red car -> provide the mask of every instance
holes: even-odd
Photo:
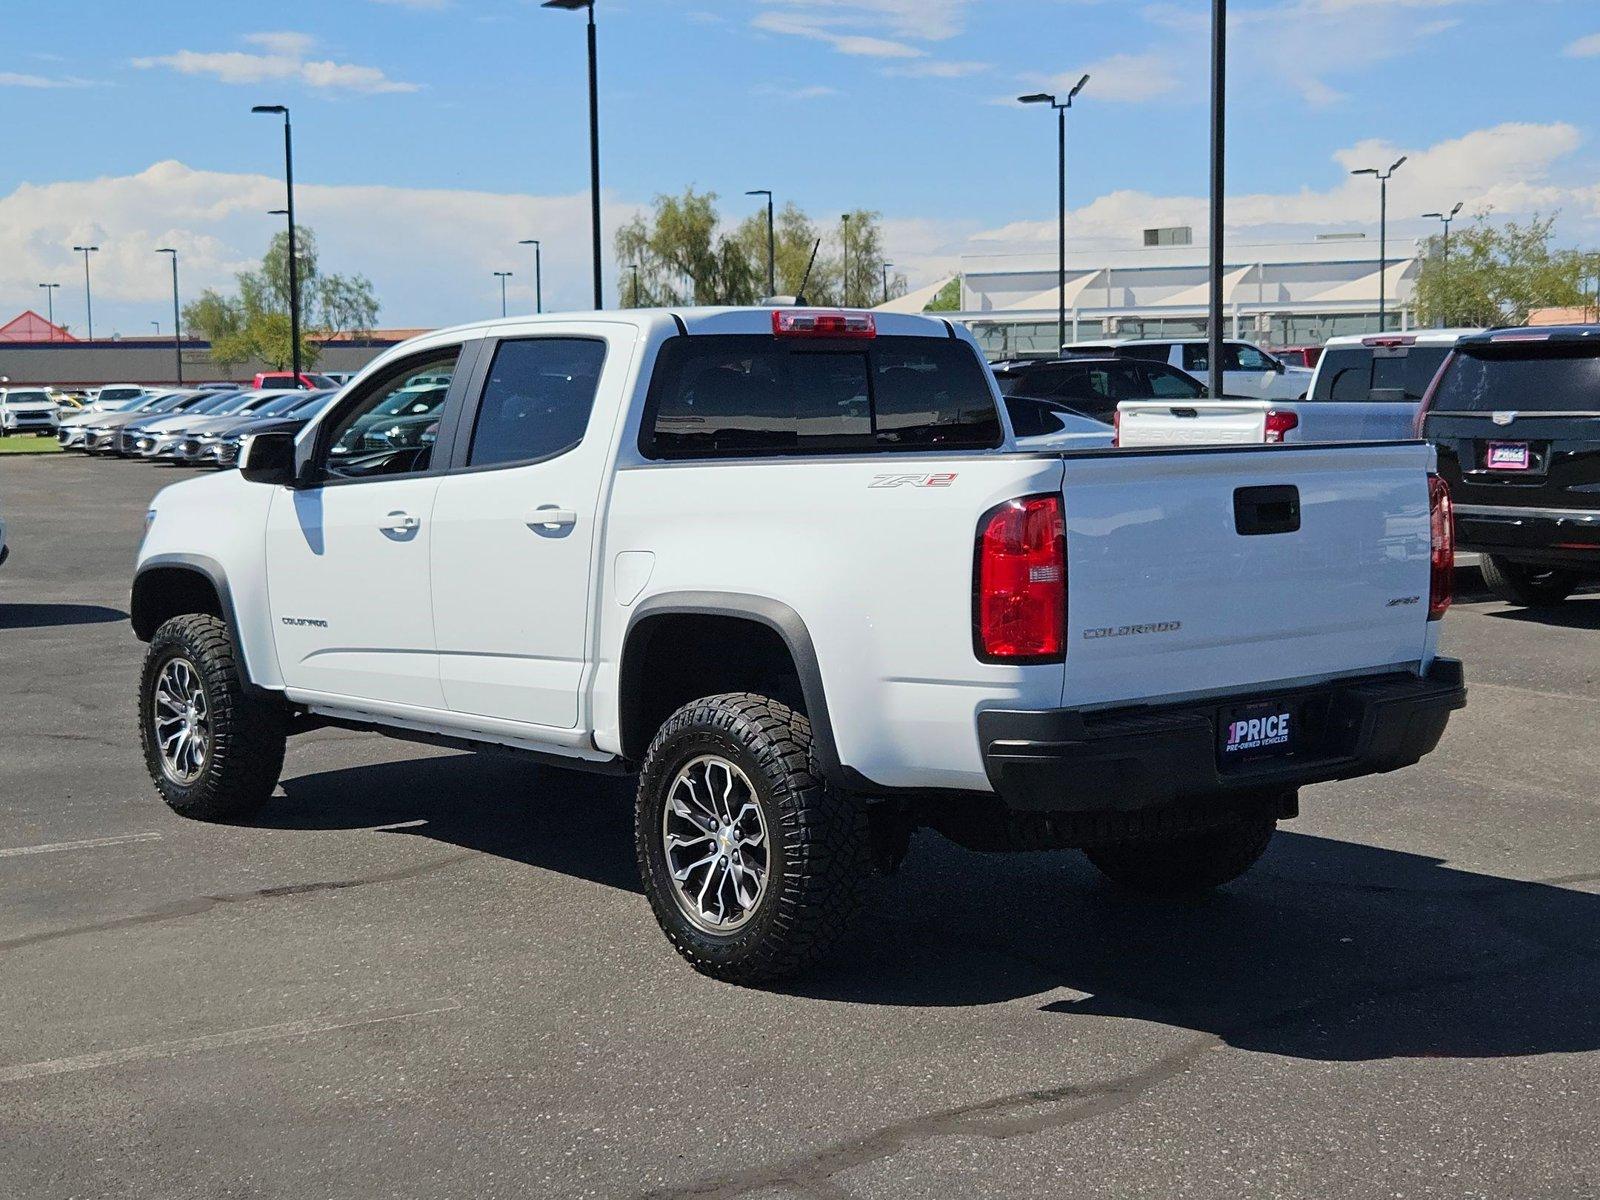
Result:
[[[297,382],[294,373],[289,371],[258,372],[254,378],[252,387],[256,389],[292,389],[296,388],[315,389],[324,389],[337,388],[339,384],[324,376],[301,371]]]

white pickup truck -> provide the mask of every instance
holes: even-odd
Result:
[[[1162,894],[1218,886],[1251,866],[1306,784],[1405,767],[1432,750],[1465,694],[1461,665],[1434,653],[1452,566],[1448,501],[1422,444],[1201,451],[1018,452],[993,381],[967,332],[927,317],[784,308],[621,312],[508,319],[427,334],[379,357],[305,431],[247,440],[240,471],[175,484],[153,501],[132,587],[131,625],[147,645],[137,718],[156,789],[182,815],[237,819],[270,799],[290,734],[332,724],[469,747],[507,747],[567,766],[638,774],[635,851],[646,894],[670,941],[698,970],[740,983],[772,979],[805,965],[836,935],[874,873],[892,869],[922,826],[981,849],[1081,848],[1116,882]],[[331,449],[421,372],[448,378],[448,393],[424,437],[336,458]]]
[[[1204,445],[1395,440],[1413,438],[1422,398],[1453,346],[1469,330],[1422,330],[1415,333],[1335,337],[1328,342],[1311,377],[1308,392],[1299,398],[1235,396],[1213,401],[1125,401],[1119,404],[1116,419],[1119,446]]]

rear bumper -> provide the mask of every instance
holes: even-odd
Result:
[[[1284,691],[1262,689],[1176,705],[1086,713],[1076,710],[989,710],[978,714],[978,727],[986,772],[996,793],[1009,809],[1055,813],[1128,812],[1186,802],[1206,802],[1389,771],[1413,764],[1437,747],[1451,712],[1466,706],[1464,675],[1460,661],[1439,658],[1426,676],[1385,674]],[[1218,762],[1218,731],[1223,709],[1267,698],[1293,701],[1304,715],[1300,748],[1293,756],[1223,769]]]
[[[1600,510],[1558,509],[1494,505],[1459,504],[1455,506],[1457,542],[1460,549],[1488,553],[1535,565],[1568,566],[1600,574]]]

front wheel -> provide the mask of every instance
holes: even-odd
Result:
[[[1116,884],[1134,891],[1159,896],[1180,896],[1215,889],[1239,877],[1259,860],[1267,848],[1276,827],[1276,819],[1268,815],[1251,815],[1219,828],[1178,836],[1122,842],[1089,848],[1085,852],[1091,863]]]
[[[249,691],[226,624],[214,615],[190,614],[171,618],[155,632],[145,658],[139,693],[139,721],[145,761],[158,793],[173,810],[186,817],[211,821],[238,820],[253,814],[270,797],[281,772],[287,737],[282,707]]]
[[[1548,607],[1564,601],[1577,586],[1578,576],[1573,572],[1557,568],[1544,568],[1516,562],[1497,555],[1484,554],[1481,559],[1480,568],[1486,584],[1493,593],[1505,602],[1526,607]]]
[[[675,712],[659,730],[644,759],[636,802],[636,853],[646,895],[670,943],[698,972],[730,982],[756,985],[792,974],[813,962],[836,939],[860,902],[873,871],[865,807],[828,789],[813,758],[811,727],[805,716],[768,697],[739,692],[696,700]]]

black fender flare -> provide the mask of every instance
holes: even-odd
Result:
[[[216,593],[236,656],[245,674],[245,685],[254,687],[254,674],[250,667],[249,653],[240,636],[235,603],[227,575],[220,562],[208,556],[183,552],[170,552],[151,556],[139,564],[130,591],[129,612],[135,635],[147,643],[154,634],[155,629],[143,629],[139,618],[138,599],[141,581],[158,570],[181,570],[205,579]]]
[[[639,603],[632,612],[624,634],[619,662],[619,682],[628,678],[628,659],[637,627],[646,619],[669,614],[684,614],[728,617],[752,621],[773,630],[784,643],[796,667],[811,726],[815,751],[829,783],[842,788],[849,784],[851,772],[841,764],[832,727],[818,657],[808,629],[800,615],[789,606],[771,598],[746,594],[703,591],[682,591],[656,594]]]

